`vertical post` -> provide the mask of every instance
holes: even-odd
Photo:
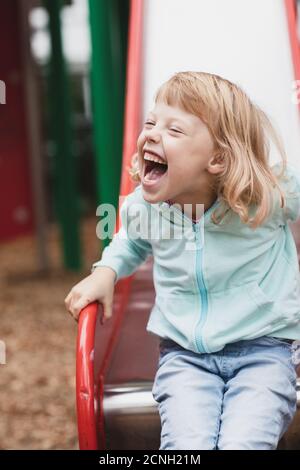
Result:
[[[91,66],[91,82],[94,142],[96,159],[96,185],[99,202],[112,203],[117,210],[120,186],[122,154],[123,131],[126,58],[124,56],[127,50],[127,38],[128,16],[129,9],[128,0],[89,0],[89,13],[92,49]],[[104,246],[109,243],[110,237],[102,241]]]
[[[36,87],[36,77],[29,45],[30,31],[28,21],[28,16],[30,9],[30,5],[27,0],[19,0],[20,28],[22,39],[22,63],[25,81],[24,85],[26,102],[26,117],[29,140],[29,148],[31,168],[32,185],[34,206],[37,247],[38,265],[40,270],[45,271],[49,269],[49,257],[47,249],[47,227],[46,204],[46,198],[43,177],[43,165],[41,147],[41,131],[40,126],[41,116]]]
[[[54,187],[55,209],[61,231],[64,263],[65,267],[74,270],[80,269],[81,265],[80,240],[79,233],[79,219],[78,186],[77,182],[78,174],[76,170],[76,162],[72,145],[72,119],[70,105],[70,96],[64,59],[63,55],[60,18],[60,13],[62,2],[61,0],[44,0],[45,6],[49,14],[49,27],[51,39],[52,51],[49,66],[49,87],[48,94],[49,98],[50,124],[53,140],[55,145],[54,168]]]

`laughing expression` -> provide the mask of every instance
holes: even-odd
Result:
[[[202,202],[201,197],[210,186],[214,176],[210,170],[210,163],[214,156],[214,143],[208,128],[200,118],[178,107],[168,105],[162,102],[157,102],[152,110],[148,115],[137,141],[139,172],[140,172],[143,196],[146,201],[153,203],[170,199],[181,204]]]

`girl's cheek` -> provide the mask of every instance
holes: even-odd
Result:
[[[142,144],[142,138],[141,134],[140,134],[137,139],[136,144],[138,150],[141,150]]]
[[[137,144],[137,148],[140,154],[142,154],[144,145],[145,145],[145,136],[142,134],[140,134],[139,138],[138,136]]]
[[[145,141],[145,134],[143,130],[142,130],[139,135],[137,141],[140,143]]]

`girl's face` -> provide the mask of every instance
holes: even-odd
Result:
[[[215,153],[213,140],[208,128],[200,118],[177,107],[158,102],[148,115],[137,142],[138,156],[138,162],[144,199],[152,204],[169,199],[178,203],[202,203],[206,202],[208,193],[212,195],[212,184],[219,167],[213,163]],[[148,160],[153,158],[162,163],[153,162]]]

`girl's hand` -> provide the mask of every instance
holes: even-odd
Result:
[[[115,281],[116,274],[114,270],[108,267],[101,266],[96,268],[91,274],[74,286],[64,300],[66,308],[76,321],[78,321],[79,315],[82,309],[92,302],[97,301],[103,305],[104,311],[101,321],[102,324],[112,316],[112,310]]]

